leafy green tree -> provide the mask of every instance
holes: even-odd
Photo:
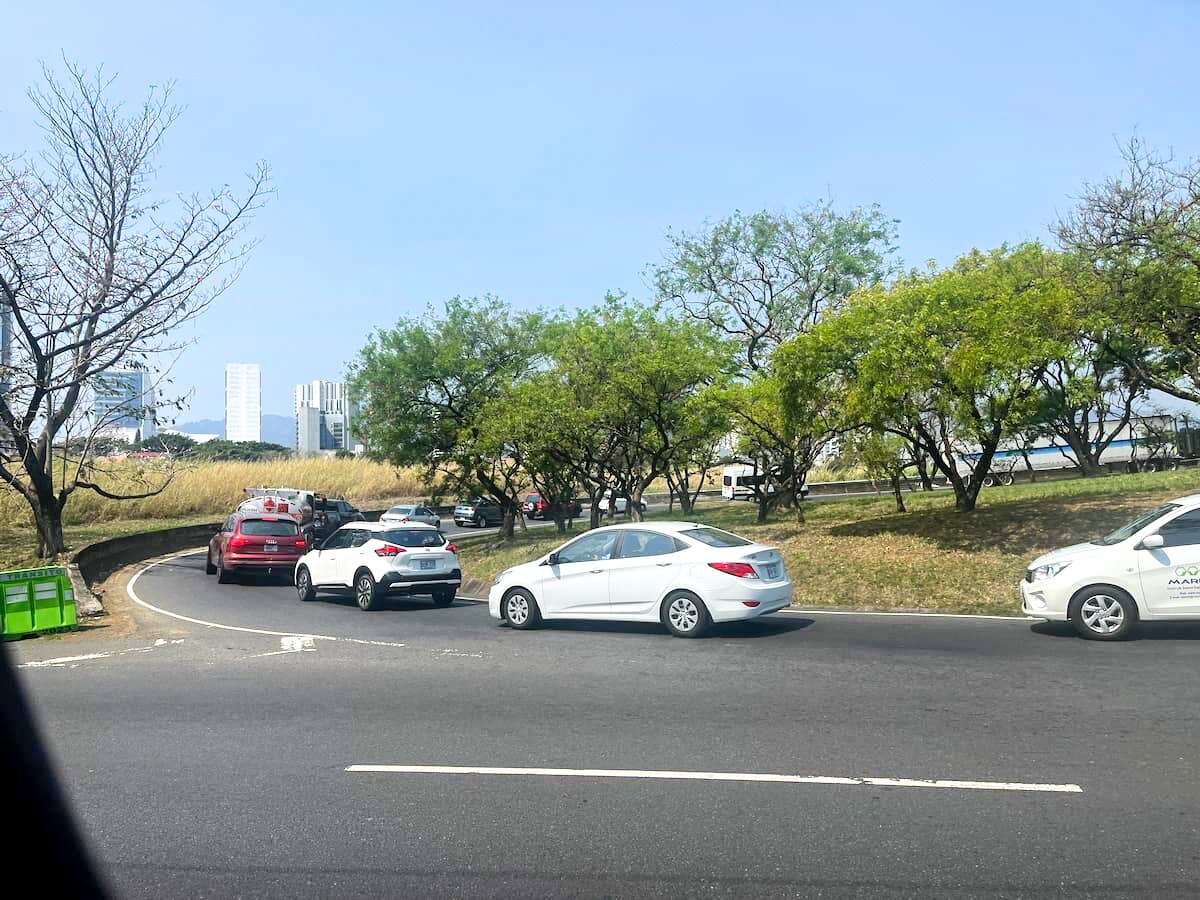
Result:
[[[1086,188],[1076,209],[1059,223],[1057,232],[1063,246],[1089,262],[1095,276],[1105,288],[1094,310],[1108,319],[1096,332],[1109,351],[1147,386],[1192,402],[1200,402],[1200,159],[1177,164],[1134,139],[1125,150],[1126,168],[1122,174]]]
[[[772,352],[783,342],[810,329],[824,315],[839,308],[854,290],[879,282],[891,272],[896,226],[874,206],[841,214],[824,202],[788,216],[763,212],[747,215],[738,212],[695,233],[669,234],[667,258],[649,272],[661,301],[706,324],[741,344],[744,373],[767,369]]]
[[[1070,293],[1060,277],[1050,253],[1036,243],[984,253],[974,250],[943,272],[909,274],[890,288],[878,287],[857,293],[845,310],[781,351],[779,364],[790,404],[798,403],[812,378],[802,373],[825,369],[835,374],[842,392],[844,421],[896,434],[924,453],[954,490],[958,510],[972,511],[1002,437],[1035,417],[1044,373],[1054,360],[1064,358],[1079,327]]]
[[[186,434],[161,432],[154,436],[143,440],[137,445],[138,449],[150,451],[169,453],[175,455],[181,455],[189,453],[198,446],[196,441]]]
[[[869,479],[887,481],[893,493],[897,512],[907,512],[902,487],[905,472],[913,463],[908,442],[905,438],[881,430],[861,429],[850,434],[847,442],[854,456],[865,470]]]
[[[429,479],[442,478],[444,488],[480,493],[498,503],[504,511],[503,536],[511,537],[518,512],[519,494],[527,485],[509,448],[484,426],[483,412],[498,398],[533,371],[539,363],[546,315],[534,312],[516,313],[495,297],[449,299],[441,313],[431,309],[425,316],[401,319],[392,329],[381,329],[371,336],[351,368],[352,391],[363,400],[358,425],[373,450],[394,464],[423,466]]]

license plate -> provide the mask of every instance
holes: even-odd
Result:
[[[274,542],[267,542],[263,545],[266,552],[274,552],[278,550],[278,544]]]
[[[779,564],[770,564],[765,567],[766,574],[768,578],[776,578],[779,574]]]
[[[423,570],[431,570],[436,568],[437,564],[436,560],[419,560],[419,568]]]

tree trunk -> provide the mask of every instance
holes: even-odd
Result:
[[[895,499],[897,512],[903,513],[906,512],[906,508],[902,493],[900,478],[898,473],[893,472],[890,477],[891,484]]]
[[[504,513],[500,533],[500,537],[505,540],[511,540],[514,536],[515,514],[512,503],[507,503],[504,508]]]
[[[770,506],[770,499],[768,494],[764,491],[760,491],[757,496],[757,503],[756,522],[761,524],[767,522]]]
[[[630,493],[627,503],[627,513],[632,521],[639,522],[645,521],[641,507],[641,499],[643,495],[644,487],[637,485]]]
[[[1029,476],[1030,483],[1036,483],[1036,471],[1032,464],[1030,456],[1026,448],[1022,448],[1021,451]]]
[[[931,492],[934,490],[933,482],[928,467],[928,459],[924,453],[915,455],[915,465],[921,485],[922,491]]]
[[[33,509],[38,538],[37,557],[44,559],[55,557],[65,551],[65,543],[63,533],[62,511],[55,497],[39,496],[37,505]]]
[[[601,487],[598,492],[589,496],[589,529],[597,529],[600,525],[600,514],[599,503],[600,499],[603,495],[604,488]]]

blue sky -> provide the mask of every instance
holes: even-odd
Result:
[[[1047,236],[1047,226],[1086,182],[1119,169],[1118,141],[1134,133],[1183,157],[1200,154],[1196,53],[1200,5],[1192,3],[847,3],[838,5],[793,3],[398,4],[388,3],[91,3],[10,3],[0,35],[0,151],[35,150],[40,139],[24,89],[39,79],[39,63],[67,58],[119,72],[118,90],[135,99],[147,85],[174,78],[184,111],[159,162],[165,193],[233,182],[262,158],[272,166],[277,194],[252,227],[261,242],[241,279],[190,331],[195,342],[175,367],[176,384],[196,390],[187,418],[221,417],[224,362],[262,362],[264,412],[290,413],[295,382],[338,377],[370,331],[452,295],[493,292],[520,306],[575,306],[596,301],[610,288],[645,296],[644,267],[660,257],[667,228],[688,229],[737,209],[783,211],[827,196],[840,208],[876,202],[899,223],[901,257],[908,263],[947,262],[969,248]]]

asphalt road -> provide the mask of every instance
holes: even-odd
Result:
[[[1155,627],[1139,640],[1110,645],[1080,641],[1062,629],[1016,621],[779,614],[696,641],[675,640],[654,626],[561,624],[528,633],[495,626],[482,606],[461,602],[443,610],[414,599],[368,614],[337,598],[304,605],[287,585],[215,584],[194,556],[153,567],[135,582],[140,599],[180,616],[275,634],[216,628],[145,612],[149,631],[120,641],[25,642],[13,648],[76,809],[113,886],[126,896],[501,896],[1196,895],[1200,875],[1200,626]],[[835,783],[346,772],[360,764],[769,773],[847,777]],[[863,778],[1078,784],[1072,793],[879,785]]]

